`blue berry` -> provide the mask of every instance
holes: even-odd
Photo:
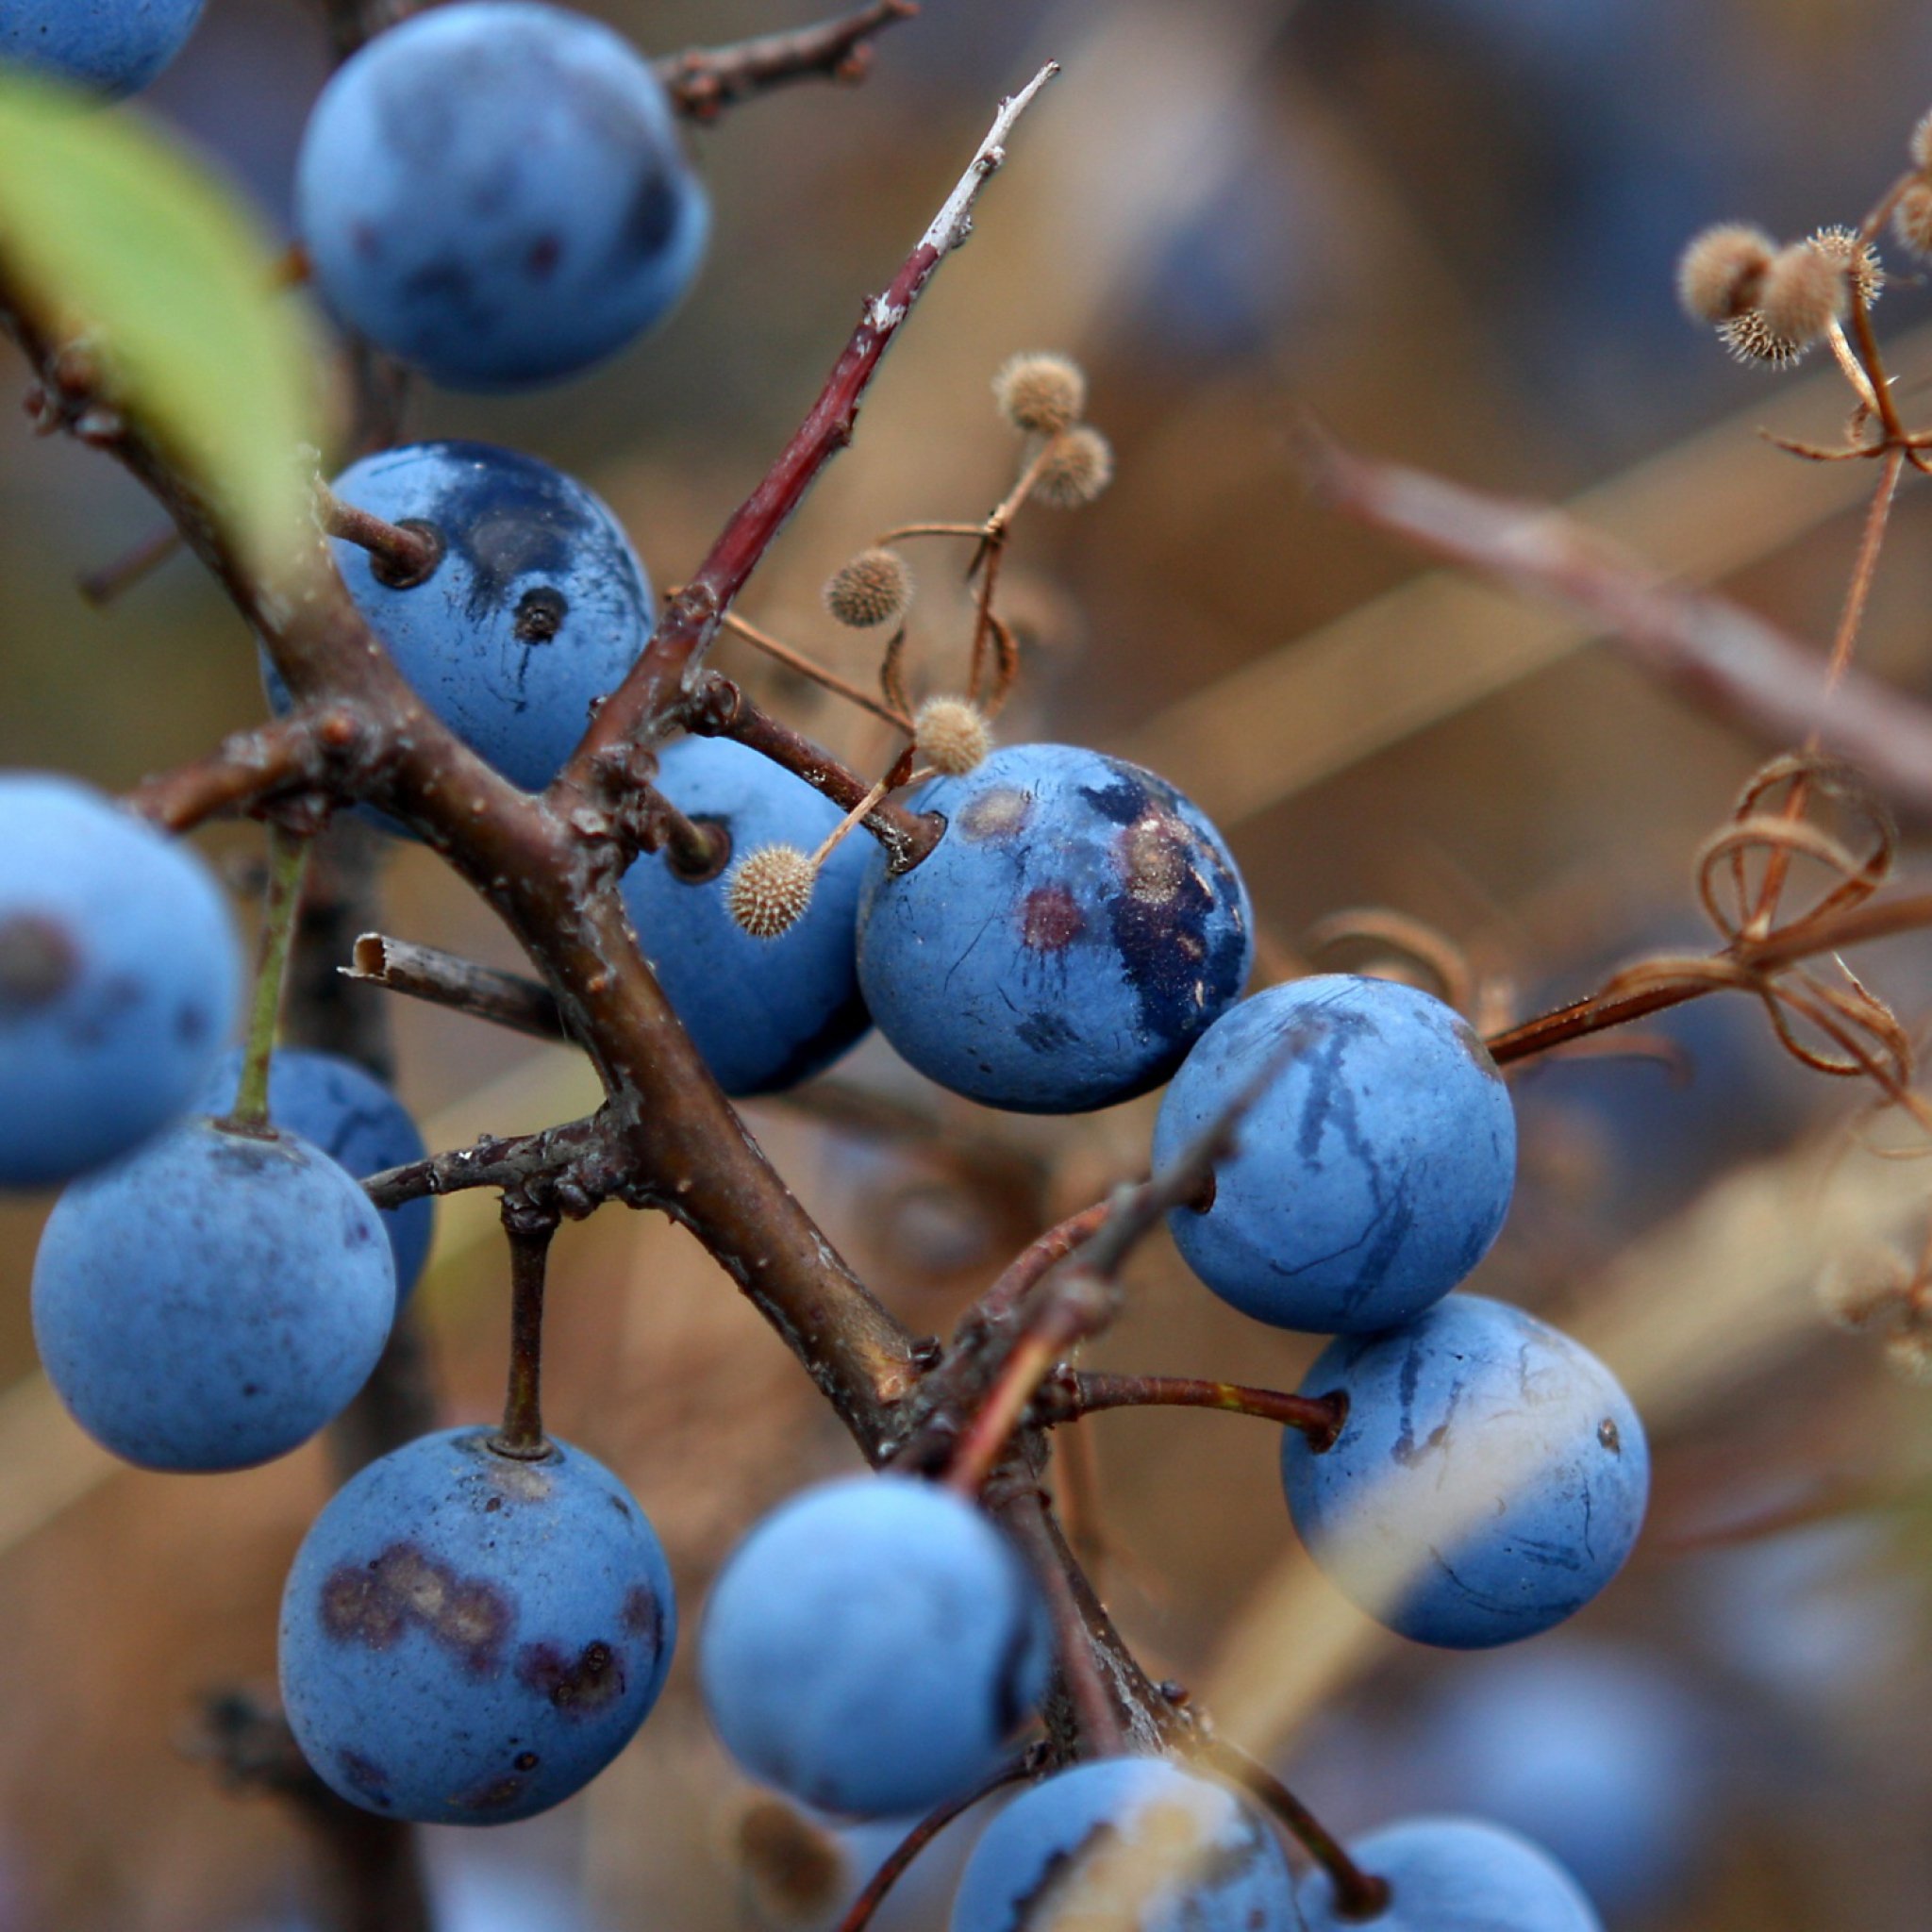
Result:
[[[0,774],[0,1187],[34,1187],[62,1182],[129,1152],[192,1107],[235,1021],[241,989],[241,957],[227,903],[211,872],[189,847],[177,845],[93,790],[53,774]]]
[[[8,0],[0,8],[0,61],[19,62],[88,89],[118,97],[146,87],[181,51],[200,17],[204,0]]]
[[[1317,1455],[1299,1432],[1287,1432],[1281,1462],[1291,1516],[1315,1562],[1362,1608],[1406,1638],[1452,1648],[1481,1648],[1530,1636],[1559,1623],[1595,1597],[1621,1567],[1640,1532],[1647,1497],[1649,1456],[1640,1419],[1613,1375],[1581,1345],[1515,1307],[1457,1293],[1391,1333],[1331,1342],[1303,1380],[1307,1394],[1345,1393],[1349,1411],[1333,1446]]]
[[[492,3],[441,6],[376,37],[339,71],[320,97],[304,136],[296,179],[296,224],[322,295],[348,325],[446,386],[470,391],[513,390],[553,381],[607,357],[665,315],[691,282],[708,233],[708,203],[682,154],[667,98],[649,63],[608,27],[562,8]]]
[[[1195,808],[1165,782],[1136,766],[1085,749],[1030,743],[999,750],[967,776],[937,779],[910,802],[947,818],[946,833],[924,861],[896,878],[875,858],[859,915],[859,981],[878,1027],[905,1058],[941,1086],[993,1106],[1031,1112],[1077,1112],[1123,1101],[1161,1082],[1244,985],[1253,960],[1248,895],[1218,834]]]
[[[796,924],[774,940],[754,939],[732,918],[725,902],[724,874],[698,884],[681,880],[662,855],[641,855],[625,878],[623,890],[628,914],[665,992],[725,1092],[743,1095],[788,1088],[820,1071],[856,1041],[870,1024],[857,980],[855,918],[871,841],[862,834],[846,838],[820,869],[810,906]],[[658,789],[689,817],[727,828],[736,857],[774,842],[812,851],[843,816],[837,807],[794,775],[745,746],[724,739],[685,739],[672,744],[660,760]]]
[[[1325,1333],[1369,1333],[1407,1321],[1455,1288],[1485,1255],[1506,1218],[1514,1182],[1516,1138],[1512,1102],[1483,1042],[1459,1014],[1427,994],[1389,981],[1327,974],[1270,988],[1226,1012],[1193,1048],[1163,1099],[1152,1149],[1157,1170],[1176,1160],[1278,1056],[1290,1056],[1239,1124],[1237,1152],[1217,1164],[1211,1206],[1174,1210],[1169,1224],[1185,1261],[1209,1289],[1245,1313],[1276,1325]]]
[[[1346,1847],[1362,1869],[1386,1880],[1391,1889],[1389,1906],[1371,1921],[1342,1917],[1336,1909],[1331,1880],[1320,1870],[1306,1875],[1296,1891],[1307,1932],[1348,1932],[1366,1924],[1378,1932],[1604,1932],[1601,1920],[1569,1874],[1541,1849],[1516,1834],[1474,1819],[1433,1818],[1407,1821],[1368,1833]]]
[[[383,1083],[353,1061],[314,1050],[278,1048],[272,1057],[268,1098],[271,1125],[294,1133],[321,1149],[356,1179],[362,1180],[384,1170],[422,1158],[427,1150],[413,1119]],[[433,1232],[433,1202],[425,1196],[380,1212],[393,1254],[398,1305],[411,1294],[427,1258]],[[244,1055],[235,1048],[221,1059],[197,1102],[198,1109],[212,1115],[225,1115],[235,1103]]]
[[[475,442],[443,441],[401,446],[366,458],[343,473],[334,487],[345,500],[388,521],[426,525],[442,545],[442,558],[425,580],[393,589],[377,577],[370,552],[340,540],[334,549],[354,601],[409,684],[446,725],[510,781],[531,791],[546,786],[588,727],[592,704],[619,684],[649,640],[653,608],[641,565],[609,509],[583,485],[534,458]],[[277,712],[288,708],[289,693],[263,659],[270,695]]]
[[[35,1337],[49,1379],[78,1424],[113,1453],[144,1467],[181,1473],[244,1469],[292,1450],[342,1410],[365,1382],[387,1341],[395,1307],[393,1263],[379,1218],[359,1186],[330,1158],[291,1133],[258,1138],[192,1119],[101,1174],[64,1191],[43,1230],[34,1270],[32,1302]]]
[[[342,1798],[377,1813],[428,1823],[489,1824],[527,1817],[571,1797],[612,1760],[653,1707],[670,1666],[677,1622],[669,1566],[654,1529],[614,1474],[580,1451],[557,1441],[541,1459],[515,1459],[491,1448],[491,1431],[472,1427],[427,1435],[366,1467],[330,1501],[301,1544],[284,1593],[280,1635],[280,1685],[291,1726],[309,1764]]]
[[[747,1771],[813,1807],[859,1815],[923,1810],[960,1793],[995,1769],[1009,1735],[1043,1695],[1050,1665],[1050,1635],[1037,1587],[1022,1560],[985,1515],[949,1491],[908,1478],[863,1476],[828,1482],[799,1494],[764,1520],[735,1553],[715,1582],[700,1636],[699,1681],[720,1737]]]
[[[986,1829],[963,1874],[951,1920],[951,1932],[1023,1932],[1031,1925],[1091,1924],[1125,1932],[1300,1932],[1289,1870],[1274,1837],[1245,1803],[1224,1788],[1155,1758],[1123,1757],[1085,1763],[1048,1778],[1021,1795]]]

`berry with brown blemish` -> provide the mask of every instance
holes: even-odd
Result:
[[[349,1801],[418,1822],[492,1824],[525,1817],[559,1802],[592,1778],[629,1740],[658,1699],[675,1641],[675,1607],[667,1562],[652,1527],[607,1469],[563,1442],[537,1462],[502,1457],[490,1446],[491,1431],[468,1428],[425,1437],[370,1465],[338,1493],[308,1532],[288,1580],[281,1619],[283,1697],[297,1741],[321,1776]],[[380,1790],[346,1769],[352,1764],[381,1766]]]
[[[1000,748],[968,775],[933,780],[908,803],[944,816],[948,827],[933,852],[896,877],[875,858],[860,911],[858,971],[874,1019],[904,1058],[941,1085],[991,1105],[1029,1112],[1074,1112],[1110,1105],[1158,1085],[1244,987],[1252,962],[1252,920],[1245,890],[1227,849],[1209,822],[1172,786],[1142,769],[1083,748],[1036,744]]]

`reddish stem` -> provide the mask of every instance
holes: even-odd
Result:
[[[1042,1391],[1042,1420],[1055,1423],[1110,1408],[1156,1406],[1195,1407],[1252,1416],[1303,1431],[1316,1454],[1331,1447],[1346,1419],[1349,1402],[1342,1392],[1314,1397],[1199,1378],[1160,1375],[1131,1375],[1080,1372],[1070,1376],[1063,1397],[1058,1388]]]

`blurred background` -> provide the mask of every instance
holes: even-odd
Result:
[[[584,477],[618,509],[660,586],[689,570],[810,401],[865,292],[884,285],[1008,92],[1051,55],[1066,72],[1023,127],[969,248],[941,275],[879,376],[856,441],[754,581],[744,614],[863,677],[869,648],[823,618],[817,587],[844,557],[896,522],[980,516],[1010,481],[1016,453],[987,383],[1018,348],[1078,356],[1120,473],[1096,507],[1023,518],[1008,569],[1026,661],[1005,732],[1078,739],[1151,763],[1220,820],[1255,891],[1272,973],[1291,970],[1310,924],[1349,907],[1390,906],[1441,929],[1525,1012],[1581,991],[1635,951],[1701,942],[1690,857],[1770,751],[1657,691],[1577,622],[1446,577],[1305,501],[1285,429],[1303,405],[1352,441],[1483,487],[1575,505],[1674,574],[1724,587],[1806,638],[1830,635],[1870,472],[1793,462],[1754,431],[1831,439],[1847,404],[1830,373],[1740,370],[1674,306],[1675,252],[1705,223],[1747,218],[1784,237],[1862,217],[1932,99],[1932,14],[1907,0],[928,0],[856,92],[800,87],[692,134],[715,208],[714,246],[696,293],[659,334],[589,378],[514,401],[418,393],[409,428],[525,446]],[[1349,1830],[1423,1807],[1515,1822],[1571,1862],[1615,1929],[1923,1928],[1932,1874],[1932,1412],[1872,1341],[1832,1328],[1814,1291],[1823,1268],[1885,1240],[1918,1249],[1930,1172],[1846,1151],[1859,1095],[1790,1063],[1750,1002],[1710,1000],[1665,1024],[1681,1058],[1581,1058],[1522,1073],[1523,1171],[1511,1224],[1473,1285],[1537,1307],[1604,1352],[1646,1413],[1658,1460],[1651,1523],[1628,1573],[1566,1630],[1506,1656],[1439,1657],[1377,1634],[1314,1578],[1294,1552],[1267,1426],[1202,1413],[1115,1414],[1083,1424],[1059,1463],[1062,1500],[1119,1619],[1155,1675],[1179,1678],[1324,1816]],[[218,1481],[119,1471],[76,1433],[34,1374],[25,1291],[42,1203],[0,1214],[0,1917],[3,1932],[325,1932],[321,1851],[274,1798],[231,1792],[184,1751],[204,1692],[273,1683],[275,1605],[289,1557],[332,1482],[325,1447]],[[553,1274],[550,1421],[627,1480],[670,1546],[690,1631],[720,1557],[778,1495],[854,1457],[792,1359],[682,1234],[615,1208],[562,1235]],[[0,424],[0,762],[66,767],[111,788],[192,757],[262,711],[250,641],[211,586],[179,559],[99,611],[74,583],[153,532],[155,513],[108,463]],[[694,1707],[688,1639],[669,1691],[635,1744],[581,1799],[526,1826],[425,1834],[445,1932],[798,1932],[828,1924],[880,1841],[778,1814],[728,1768]],[[812,1091],[748,1109],[754,1131],[859,1271],[915,1329],[941,1334],[1021,1243],[1145,1164],[1150,1103],[1072,1123],[1004,1119],[931,1091],[871,1041]],[[284,224],[295,142],[327,61],[319,17],[296,0],[212,0],[197,40],[147,99]],[[575,1057],[414,1008],[395,1014],[402,1091],[438,1146],[558,1121],[595,1102]],[[1294,1385],[1312,1349],[1224,1310],[1154,1242],[1099,1365]],[[486,1417],[499,1400],[506,1278],[489,1203],[447,1202],[424,1307],[445,1420]],[[1932,692],[1932,496],[1907,486],[1877,578],[1860,660],[1918,695]],[[387,862],[388,929],[503,965],[517,963],[487,912],[413,847]],[[593,7],[653,54],[811,20],[802,0],[657,0]],[[922,691],[958,685],[964,608],[934,553],[911,640]],[[887,746],[811,686],[765,681],[786,716],[865,763]],[[1914,1022],[1932,992],[1932,939],[1876,947],[1859,969]],[[1877,313],[1907,386],[1932,366],[1924,293],[1900,274]],[[942,1924],[947,1843],[885,1924]],[[208,837],[243,882],[258,841],[235,826]]]

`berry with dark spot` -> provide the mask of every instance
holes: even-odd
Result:
[[[908,1061],[944,1087],[993,1106],[1029,1112],[1075,1112],[1111,1105],[1161,1083],[1244,986],[1252,962],[1251,913],[1244,886],[1214,826],[1173,787],[1137,766],[1081,748],[1032,743],[998,749],[968,775],[936,779],[909,801],[915,809],[942,813],[948,826],[933,852],[907,874],[890,876],[882,856],[874,858],[859,912],[859,981],[879,1029]]]
[[[1157,1171],[1174,1161],[1232,1106],[1263,1069],[1279,1061],[1274,1076],[1240,1120],[1234,1153],[1216,1162],[1212,1206],[1175,1209],[1169,1224],[1184,1259],[1210,1290],[1247,1314],[1277,1325],[1324,1333],[1371,1333],[1407,1321],[1455,1288],[1486,1254],[1506,1219],[1515,1180],[1516,1137],[1512,1101],[1485,1046],[1460,1015],[1425,992],[1386,980],[1324,974],[1270,988],[1227,1011],[1194,1047],[1163,1098],[1152,1147]]]
[[[423,1158],[427,1150],[416,1124],[387,1086],[354,1062],[325,1052],[278,1047],[271,1060],[268,1101],[270,1124],[298,1135],[319,1147],[357,1180]],[[423,1272],[433,1235],[434,1202],[423,1197],[379,1212],[392,1250],[398,1304],[408,1299]],[[197,1109],[219,1117],[234,1106],[242,1066],[242,1052],[234,1048],[219,1062],[198,1099]]]
[[[681,878],[664,853],[641,855],[622,882],[626,909],[667,996],[725,1091],[741,1096],[794,1086],[827,1066],[856,1041],[871,1024],[858,984],[855,921],[871,841],[860,834],[842,841],[818,869],[806,909],[790,927],[768,939],[752,936],[732,915],[733,867],[699,882]],[[812,851],[841,820],[841,809],[803,781],[752,749],[724,739],[683,739],[664,751],[657,783],[663,794],[690,818],[725,831],[734,861],[774,844]]]
[[[16,62],[89,90],[118,97],[144,89],[179,54],[198,22],[205,0],[9,0],[0,10],[0,62]]]
[[[586,730],[594,702],[615,688],[641,652],[652,629],[653,603],[641,564],[608,507],[577,481],[531,457],[480,443],[441,441],[389,449],[353,465],[333,485],[341,499],[390,522],[423,524],[441,543],[441,556],[428,576],[401,589],[383,583],[371,552],[341,539],[333,546],[351,596],[404,676],[443,724],[511,782],[533,791],[545,787]],[[275,709],[286,711],[290,696],[264,655],[263,673]]]
[[[1050,1665],[1050,1633],[1038,1587],[1020,1557],[983,1513],[949,1491],[908,1477],[862,1476],[825,1483],[799,1494],[762,1522],[734,1554],[715,1582],[700,1634],[699,1674],[706,1705],[724,1742],[747,1772],[820,1808],[865,1816],[923,1810],[959,1794],[994,1770],[1010,1735],[1044,1694]]]
[[[1641,1420],[1611,1373],[1582,1345],[1518,1308],[1471,1294],[1453,1294],[1401,1329],[1332,1342],[1303,1378],[1305,1394],[1346,1394],[1348,1414],[1332,1446],[1317,1454],[1299,1432],[1288,1431],[1282,1451],[1284,1483],[1293,1522],[1316,1564],[1360,1607],[1406,1638],[1454,1649],[1482,1648],[1532,1636],[1566,1619],[1596,1596],[1622,1566],[1639,1535],[1647,1500],[1649,1457]]]
[[[708,200],[681,150],[666,94],[648,62],[608,26],[558,7],[470,2],[424,12],[375,38],[339,70],[318,101],[304,136],[296,179],[296,224],[321,295],[347,325],[448,387],[473,391],[516,390],[554,381],[604,358],[663,318],[693,280],[708,230]]]
[[[192,1108],[235,1022],[241,990],[241,955],[225,894],[202,859],[90,788],[59,775],[0,774],[0,1189],[59,1184],[129,1152]]]
[[[425,1436],[365,1468],[331,1500],[302,1542],[284,1593],[280,1638],[281,1691],[296,1740],[318,1774],[345,1799],[375,1812],[426,1823],[491,1824],[526,1817],[563,1801],[593,1778],[629,1740],[656,1702],[671,1661],[676,1619],[669,1565],[652,1526],[604,1466],[561,1441],[538,1460],[499,1455],[487,1429],[466,1428]]]
[[[1387,1825],[1350,1842],[1347,1850],[1362,1868],[1389,1883],[1390,1905],[1371,1922],[1378,1932],[1604,1932],[1601,1919],[1570,1874],[1539,1847],[1515,1833],[1475,1819],[1421,1818]],[[1295,1893],[1307,1932],[1342,1932],[1364,1922],[1338,1911],[1331,1881],[1319,1868],[1305,1876]]]
[[[336,1417],[361,1389],[387,1341],[395,1308],[394,1267],[381,1221],[361,1189],[332,1158],[292,1133],[231,1133],[206,1120],[191,1120],[103,1173],[66,1189],[46,1224],[33,1269],[32,1309],[36,1341],[48,1378],[78,1424],[111,1452],[143,1467],[179,1473],[243,1469],[289,1452]]]
[[[1290,1873],[1275,1838],[1248,1804],[1227,1789],[1156,1757],[1116,1757],[1075,1765],[1029,1789],[988,1826],[966,1867],[953,1908],[950,1932],[1024,1932],[1034,1925],[1105,1926],[1112,1932],[1301,1932]]]

